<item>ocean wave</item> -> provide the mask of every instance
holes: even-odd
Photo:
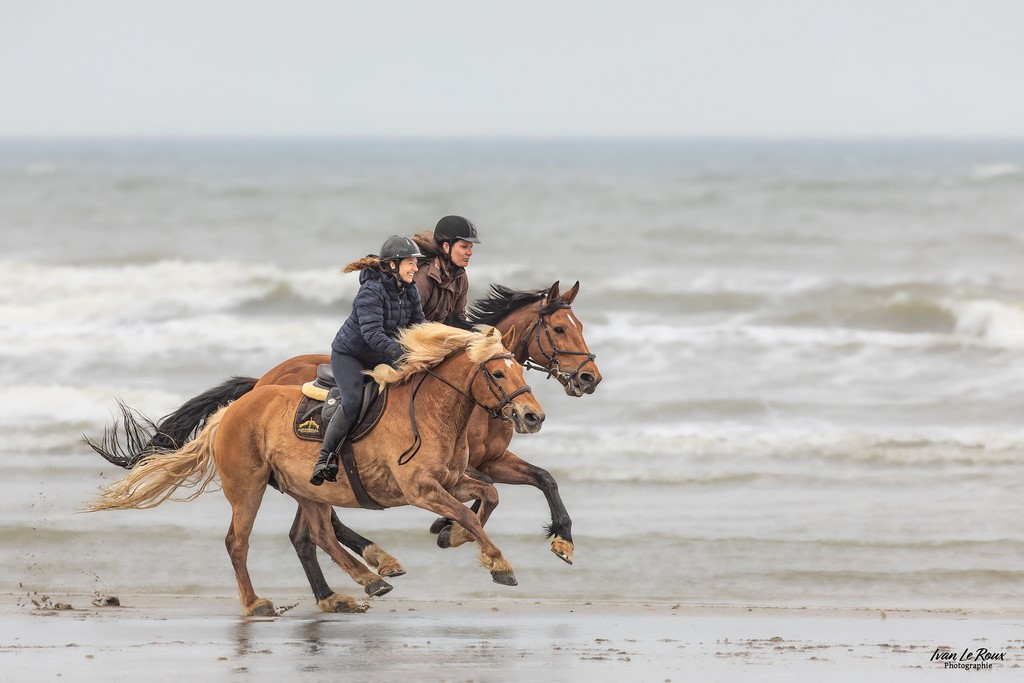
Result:
[[[793,345],[827,347],[875,346],[891,348],[935,348],[973,346],[1014,349],[1024,347],[1024,299],[1013,299],[1011,294],[1001,294],[1006,300],[982,297],[951,296],[948,290],[913,291],[866,288],[856,295],[838,296],[834,293],[823,293],[816,297],[789,301],[718,294],[699,299],[665,295],[660,302],[671,300],[677,307],[674,312],[659,312],[658,307],[606,312],[599,327],[588,328],[588,339],[629,344],[717,344],[729,339],[749,341],[762,346]]]
[[[1013,163],[998,163],[978,166],[971,169],[969,175],[971,179],[979,181],[986,181],[1003,178],[1021,176],[1024,171],[1021,166]]]
[[[295,304],[307,303],[319,307],[350,298],[358,287],[358,282],[340,277],[329,269],[309,271],[286,271],[273,266],[217,262],[160,261],[152,264],[107,266],[48,266],[24,263],[7,263],[0,273],[0,315],[13,324],[121,323],[127,321],[167,320],[234,309],[257,301],[289,298]]]
[[[93,453],[82,441],[83,435],[99,438],[108,423],[113,423],[117,415],[116,397],[123,398],[128,404],[151,417],[160,417],[170,412],[186,400],[187,396],[154,389],[98,386],[76,387],[42,382],[36,385],[8,385],[0,388],[0,452],[6,456],[32,455],[30,459],[46,454],[59,456],[87,454]],[[96,464],[103,463],[99,456],[95,456]]]
[[[631,357],[662,358],[662,350],[676,362],[698,361],[709,353],[717,353],[726,348],[748,347],[752,349],[818,350],[828,354],[839,352],[848,353],[859,348],[920,351],[957,349],[967,346],[999,346],[991,340],[961,334],[893,331],[851,328],[833,325],[813,325],[758,324],[745,317],[738,317],[721,322],[717,321],[683,324],[630,314],[610,314],[605,325],[592,325],[587,328],[588,345],[602,357],[625,355]]]
[[[958,336],[981,341],[996,346],[1011,348],[1024,347],[1024,299],[1017,303],[1008,303],[992,300],[948,301],[943,303],[955,317],[955,331]]]
[[[359,277],[353,274],[344,276],[334,267],[293,270],[286,270],[273,265],[233,262],[162,260],[149,263],[129,263],[95,266],[54,266],[22,262],[6,262],[0,272],[0,313],[6,322],[18,324],[52,321],[71,322],[109,322],[168,320],[219,312],[239,311],[248,314],[289,310],[297,315],[319,312],[329,308],[343,317],[348,312],[343,303],[351,301],[359,287]],[[474,274],[481,282],[509,282],[531,279],[530,289],[550,286],[551,282],[538,283],[524,270],[516,266],[498,265],[475,269]],[[563,289],[572,284],[566,279]]]
[[[637,429],[590,429],[585,436],[573,431],[548,430],[542,444],[520,440],[515,443],[516,452],[527,459],[542,458],[561,477],[576,481],[643,482],[667,485],[731,485],[761,482],[819,485],[831,478],[852,477],[884,486],[900,486],[892,477],[892,469],[932,467],[935,473],[976,468],[1020,468],[1019,454],[1024,447],[1024,431],[920,429],[895,432],[787,426],[761,429],[736,425],[696,423],[669,427]]]
[[[871,467],[1018,467],[1024,446],[1024,429],[933,426],[856,428],[790,418],[786,422],[752,425],[747,421],[672,420],[655,423],[630,422],[614,427],[581,427],[568,419],[546,426],[542,437],[515,439],[514,451],[528,459],[554,467],[574,479],[684,483],[742,482],[755,478],[792,477],[803,471],[816,477],[816,467],[824,462],[871,472]],[[153,419],[170,413],[191,396],[220,382],[228,372],[185,392],[126,385],[97,384],[81,387],[52,384],[16,384],[0,388],[0,452],[11,454],[28,453],[70,454],[88,452],[81,444],[82,434],[98,436],[117,415],[117,398]]]
[[[260,363],[257,372],[293,355],[327,350],[331,339],[350,310],[350,302],[358,287],[357,276],[342,277],[334,268],[287,271],[271,266],[218,262],[162,261],[150,264],[78,267],[9,263],[0,271],[0,315],[5,323],[0,330],[0,366],[27,377],[40,358],[46,358],[54,375],[90,382],[106,372],[120,378],[133,368],[167,364],[197,373],[220,365],[237,374],[245,359]],[[482,269],[485,275],[508,275],[507,268]]]

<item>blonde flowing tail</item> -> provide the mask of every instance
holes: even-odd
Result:
[[[222,418],[226,408],[222,408],[209,418],[202,432],[193,440],[177,451],[146,457],[133,467],[125,477],[102,489],[100,495],[87,506],[87,512],[122,509],[145,509],[154,507],[169,499],[177,501],[190,501],[204,492],[217,476],[216,464],[213,458],[213,444]],[[179,487],[198,489],[185,498],[170,498]]]

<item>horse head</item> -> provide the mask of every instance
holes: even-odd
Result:
[[[475,349],[466,349],[477,364],[477,369],[470,381],[468,392],[476,402],[487,410],[493,417],[512,422],[516,431],[520,433],[534,433],[540,430],[545,418],[543,410],[525,380],[522,367],[508,350],[506,343],[511,344],[514,331],[510,331],[504,339],[496,328],[481,330],[488,344]]]
[[[539,304],[538,318],[526,334],[525,342],[528,357],[542,369],[559,381],[568,395],[576,397],[593,393],[603,378],[595,362],[596,356],[590,351],[583,334],[583,324],[572,312],[571,305],[578,293],[580,284],[578,280],[573,287],[562,295],[559,291],[559,282],[555,281]]]

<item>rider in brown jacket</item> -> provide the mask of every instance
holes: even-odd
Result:
[[[439,220],[432,235],[428,231],[414,235],[414,240],[427,259],[421,263],[415,276],[414,281],[419,292],[426,321],[440,322],[465,329],[470,329],[466,316],[469,284],[465,269],[472,257],[474,244],[480,243],[475,225],[465,217],[451,215]]]

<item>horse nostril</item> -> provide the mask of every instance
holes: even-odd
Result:
[[[593,374],[589,373],[581,373],[579,377],[582,382],[589,385],[595,383],[595,378]]]
[[[531,425],[536,424],[542,422],[544,418],[533,412],[527,412],[524,416],[524,421]]]

